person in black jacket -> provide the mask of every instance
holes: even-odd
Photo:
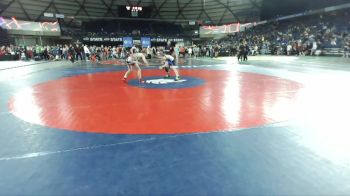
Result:
[[[76,59],[78,60],[80,56],[80,60],[83,60],[81,47],[80,47],[77,43],[75,48],[74,48],[76,55]]]
[[[75,49],[73,45],[71,43],[68,50],[68,57],[73,64],[75,61]]]
[[[242,61],[243,60],[244,52],[245,48],[243,44],[240,44],[239,47],[238,56],[237,54],[238,61]]]
[[[247,61],[249,59],[247,57],[250,50],[248,45],[246,43],[244,46],[244,51],[243,56],[244,54],[243,61]]]

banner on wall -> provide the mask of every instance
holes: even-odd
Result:
[[[135,39],[131,37],[102,37],[94,36],[92,37],[82,37],[82,40],[86,42],[123,42],[123,46],[124,44],[129,45],[125,47],[131,47],[136,44],[140,44],[143,47],[151,46],[151,43],[158,43],[177,42],[184,42],[184,39],[182,38],[155,38],[145,37],[141,37],[141,39]],[[125,44],[124,42],[125,40],[126,42]]]
[[[141,46],[144,48],[151,47],[151,38],[149,37],[141,37]]]
[[[153,38],[152,37],[151,42],[155,42],[159,43],[164,42],[170,42],[168,41],[173,42],[182,42],[185,40],[182,38]]]
[[[123,40],[123,38],[119,37],[83,37],[83,41],[92,42],[122,42]]]
[[[133,38],[131,37],[123,37],[123,47],[133,47]]]

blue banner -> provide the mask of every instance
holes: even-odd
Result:
[[[141,37],[141,42],[142,48],[152,47],[151,46],[151,38],[149,37]]]
[[[123,46],[126,47],[133,47],[133,38],[131,37],[123,37]]]

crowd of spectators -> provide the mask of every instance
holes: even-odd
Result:
[[[17,46],[11,45],[6,47],[2,46],[0,49],[0,57],[6,55],[11,55],[16,56],[17,60],[19,59],[26,60],[70,60],[73,62],[78,59],[82,60],[89,59],[91,54],[97,54],[102,60],[107,59],[104,57],[110,55],[104,55],[106,52],[107,54],[113,50],[116,50],[116,47],[106,46],[90,46],[84,45],[80,43],[70,44],[59,45],[49,46],[51,45],[43,46],[38,45],[34,46]]]
[[[10,60],[47,60],[55,61],[64,60],[69,60],[73,62],[80,60],[102,61],[106,60],[115,59],[123,59],[127,56],[128,48],[123,47],[122,45],[116,46],[110,46],[102,45],[98,46],[94,45],[87,45],[81,43],[77,43],[73,44],[56,45],[52,46],[49,45],[45,46],[17,46],[11,45],[6,47],[4,46],[0,47],[0,58],[6,55],[10,55],[16,58]],[[146,53],[149,58],[160,55],[159,52],[163,52],[165,47],[161,46],[156,47],[139,48],[140,52]]]
[[[348,56],[349,46],[350,48],[350,15],[349,11],[340,11],[298,18],[282,21],[277,21],[253,27],[241,32],[230,35],[218,41],[211,41],[200,44],[204,47],[211,48],[218,48],[223,53],[230,55],[238,52],[241,45],[248,46],[250,54],[294,55],[317,55],[326,54],[327,49],[333,49],[333,51],[338,51],[338,53],[344,53],[344,56]]]

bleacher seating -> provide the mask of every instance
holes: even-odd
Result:
[[[118,20],[117,20],[111,21],[101,21],[87,22],[83,23],[83,29],[86,35],[88,33],[92,34],[93,33],[97,35],[111,35],[111,34],[123,36],[128,35],[137,35],[146,36],[159,37],[166,36],[177,37],[181,36],[184,32],[181,25],[179,25],[167,22],[149,21]]]
[[[236,49],[240,45],[247,44],[249,48],[258,47],[259,53],[262,54],[275,54],[280,55],[282,54],[287,55],[287,48],[288,44],[292,48],[288,55],[307,55],[311,54],[312,46],[317,45],[317,51],[323,51],[320,55],[342,56],[345,47],[350,48],[350,12],[347,10],[341,10],[332,12],[300,17],[281,21],[271,21],[261,25],[255,26],[244,31],[231,35],[229,35],[222,39],[208,42],[201,45],[218,45],[225,48],[234,46]]]
[[[323,49],[321,54],[323,55],[330,56],[342,56],[344,51],[343,50],[342,48],[325,48]]]

